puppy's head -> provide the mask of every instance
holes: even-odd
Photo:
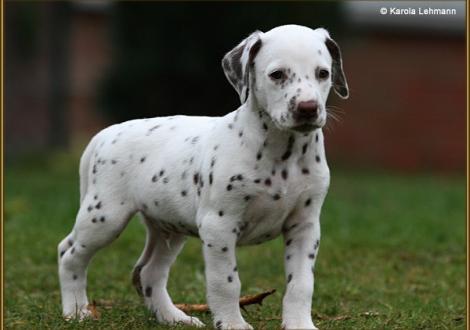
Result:
[[[341,53],[339,47],[324,28],[313,29],[296,25],[285,25],[273,29],[265,33],[258,31],[254,32],[223,57],[222,64],[226,77],[239,94],[242,105],[249,98],[267,113],[278,128],[306,132],[324,126],[326,122],[326,102],[331,86],[341,98],[348,98],[348,88],[342,65]]]

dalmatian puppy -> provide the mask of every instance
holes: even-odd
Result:
[[[254,329],[243,318],[239,308],[240,283],[235,252],[237,246],[255,244],[273,239],[282,234],[285,241],[285,264],[286,290],[283,298],[282,325],[283,329],[315,329],[311,314],[311,307],[314,284],[314,264],[318,254],[320,238],[320,212],[329,184],[329,169],[326,162],[322,129],[327,119],[326,101],[331,87],[342,98],[348,98],[348,89],[342,67],[340,49],[324,28],[313,29],[296,25],[285,25],[266,32],[254,32],[223,57],[222,64],[226,76],[238,93],[242,104],[237,110],[222,117],[202,117],[174,116],[130,121],[108,127],[94,136],[82,156],[80,164],[80,207],[73,230],[58,245],[59,273],[64,317],[69,318],[87,318],[86,271],[88,264],[95,253],[118,237],[134,214],[140,213],[147,228],[147,242],[133,272],[133,283],[160,323],[172,325],[180,323],[204,327],[202,322],[175,307],[166,289],[169,272],[188,235],[201,238],[205,263],[207,298],[216,329]]]

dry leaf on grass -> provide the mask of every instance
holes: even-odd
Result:
[[[368,312],[364,312],[359,315],[363,316],[370,317],[375,317],[381,315],[377,312],[367,311]]]
[[[90,304],[88,304],[87,308],[91,313],[92,319],[97,320],[99,320],[101,315],[99,311],[97,310],[96,305],[97,307],[96,301],[92,300],[94,301]]]

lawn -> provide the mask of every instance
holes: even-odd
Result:
[[[465,329],[466,322],[465,297],[466,280],[465,213],[465,181],[464,177],[408,176],[348,172],[332,169],[332,182],[322,215],[322,241],[317,265],[313,310],[314,322],[321,329]],[[78,205],[78,160],[58,155],[44,160],[30,159],[5,167],[5,199],[4,236],[5,262],[5,327],[35,329],[51,328],[142,329],[166,328],[155,324],[155,319],[145,308],[130,282],[130,272],[143,247],[145,237],[144,228],[134,219],[119,239],[96,256],[89,269],[88,291],[90,300],[105,301],[112,307],[98,307],[102,315],[100,320],[67,323],[61,319],[60,300],[56,261],[56,245],[71,230]],[[280,329],[280,309],[284,283],[282,242],[279,238],[268,243],[238,249],[238,264],[242,285],[242,294],[258,293],[271,288],[278,289],[275,294],[267,298],[262,306],[248,306],[243,316],[257,329]],[[204,268],[200,241],[190,238],[172,270],[169,283],[169,289],[174,301],[192,303],[205,302]],[[196,315],[211,326],[210,315]]]

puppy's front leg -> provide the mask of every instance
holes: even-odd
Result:
[[[210,212],[202,221],[202,225],[199,232],[200,236],[204,243],[203,252],[204,252],[206,281],[207,299],[209,306],[214,318],[214,324],[217,329],[254,329],[243,318],[240,311],[239,300],[241,284],[238,276],[235,251],[237,235],[233,231],[237,220],[220,212]]]
[[[286,229],[284,233],[285,243],[285,268],[287,281],[285,294],[283,301],[282,325],[283,329],[317,329],[313,323],[311,315],[311,308],[314,285],[314,278],[313,269],[319,247],[320,231],[319,216],[311,216],[304,220],[300,219],[300,223],[295,220]]]

